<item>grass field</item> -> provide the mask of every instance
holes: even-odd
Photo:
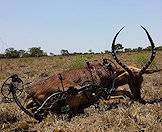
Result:
[[[152,74],[148,75],[144,75],[144,80],[142,86],[142,95],[146,100],[150,100],[150,103],[143,105],[137,102],[132,103],[128,98],[117,99],[113,99],[106,101],[100,101],[100,110],[94,108],[94,106],[85,109],[85,114],[80,115],[73,117],[70,122],[66,120],[62,120],[63,115],[62,117],[58,117],[55,115],[50,115],[40,123],[29,117],[20,110],[14,102],[8,103],[4,102],[1,93],[0,96],[0,131],[17,131],[50,132],[56,131],[57,132],[61,132],[65,131],[72,132],[87,132],[91,131],[102,132],[112,131],[125,132],[137,132],[141,131],[152,132],[162,132],[162,72]],[[0,78],[1,86],[5,79],[14,73],[16,73],[22,77],[25,82],[35,82],[45,78],[56,73],[62,72],[62,71],[75,68],[83,67],[86,61],[95,61],[93,60],[101,61],[102,58],[108,58],[113,60],[110,54],[88,54],[86,55],[62,56],[31,58],[5,59],[0,60]],[[149,52],[132,52],[128,53],[122,53],[118,55],[122,60],[129,64],[140,68],[147,60],[147,56],[149,56]],[[155,60],[150,67],[150,68],[154,69],[158,68],[158,69],[162,68],[162,52],[157,52]],[[127,85],[121,87],[121,89],[128,89]]]

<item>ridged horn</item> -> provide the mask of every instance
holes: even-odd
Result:
[[[146,32],[148,38],[151,45],[151,55],[149,59],[145,65],[144,65],[139,73],[139,75],[143,75],[141,74],[145,73],[146,70],[150,65],[154,59],[156,54],[156,51],[154,43],[151,37],[146,29],[142,26],[141,25],[142,29]]]
[[[133,74],[131,70],[129,69],[127,65],[123,64],[117,57],[115,49],[115,45],[116,39],[119,34],[123,29],[124,28],[123,26],[115,36],[112,43],[112,55],[116,62],[124,69],[130,74]]]

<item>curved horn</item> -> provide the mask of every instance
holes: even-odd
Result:
[[[149,59],[145,65],[144,65],[139,73],[139,75],[142,75],[150,65],[154,59],[155,58],[156,52],[155,46],[151,37],[146,29],[142,26],[141,25],[142,29],[146,32],[148,38],[151,45],[151,55]]]
[[[115,43],[116,39],[119,34],[123,29],[124,28],[123,26],[115,36],[112,43],[112,55],[116,62],[124,69],[130,74],[133,74],[131,70],[129,69],[127,65],[123,64],[117,57],[115,49]]]

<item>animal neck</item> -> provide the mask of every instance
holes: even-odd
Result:
[[[142,75],[136,74],[134,74],[130,76],[128,82],[128,84],[130,88],[133,98],[133,100],[141,100],[141,87],[143,80],[143,79]]]

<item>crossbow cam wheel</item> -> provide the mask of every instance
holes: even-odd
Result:
[[[1,90],[1,92],[5,99],[7,99],[12,100],[13,96],[12,97],[11,87],[14,82],[14,85],[16,85],[16,94],[18,98],[22,93],[24,88],[23,81],[19,78],[18,77],[15,73],[14,75],[13,75],[6,79],[2,85]]]

